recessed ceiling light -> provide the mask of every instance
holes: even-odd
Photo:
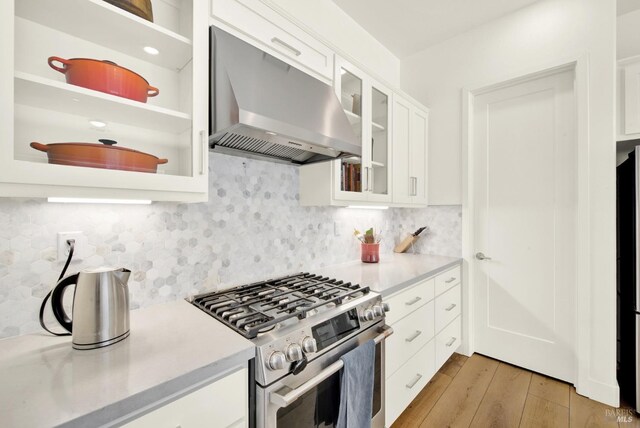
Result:
[[[277,133],[269,131],[264,132],[269,135],[276,136],[277,134]]]
[[[151,55],[157,55],[159,54],[159,50],[153,47],[147,46],[142,49],[147,53]]]
[[[106,127],[107,125],[105,122],[97,120],[89,120],[90,125],[95,128],[101,129]]]

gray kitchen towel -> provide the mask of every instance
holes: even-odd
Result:
[[[344,364],[341,381],[340,404],[336,428],[370,428],[371,424],[375,365],[375,342],[371,340],[340,357]]]

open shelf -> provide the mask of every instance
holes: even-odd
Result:
[[[113,122],[178,134],[191,128],[191,116],[184,113],[135,101],[120,97],[21,72],[16,72],[14,80],[15,86],[15,103],[77,115],[106,122]]]
[[[349,121],[352,126],[359,125],[362,119],[359,115],[355,114],[348,110],[344,109],[344,111]],[[385,129],[382,125],[372,122],[372,128],[377,131],[384,131]]]
[[[125,11],[101,0],[20,0],[16,2],[16,15],[85,40],[101,45],[160,66],[175,70],[183,68],[192,57],[192,43],[190,39]],[[149,55],[142,50],[147,46],[154,47],[160,51],[160,55]]]

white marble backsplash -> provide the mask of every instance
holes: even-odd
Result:
[[[106,265],[130,268],[133,272],[129,283],[132,309],[183,298],[202,291],[223,288],[291,272],[307,270],[359,258],[359,243],[352,235],[353,228],[365,229],[372,226],[383,233],[381,253],[389,253],[397,241],[422,226],[430,227],[416,244],[415,250],[422,253],[456,256],[461,255],[461,206],[453,206],[377,211],[327,207],[301,207],[298,202],[298,167],[216,154],[210,154],[210,202],[195,204],[157,203],[150,205],[75,205],[47,203],[41,200],[0,199],[0,338],[39,331],[38,310],[42,299],[55,283],[63,264],[57,261],[56,246],[57,232],[83,230],[89,242],[85,257],[72,263],[68,274],[84,268]]]

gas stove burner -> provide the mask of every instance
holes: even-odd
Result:
[[[354,284],[307,273],[299,274],[238,287],[228,290],[195,296],[192,303],[250,340],[260,334],[273,330],[283,325],[314,316],[322,310],[338,306],[345,302],[369,294],[369,288]]]

